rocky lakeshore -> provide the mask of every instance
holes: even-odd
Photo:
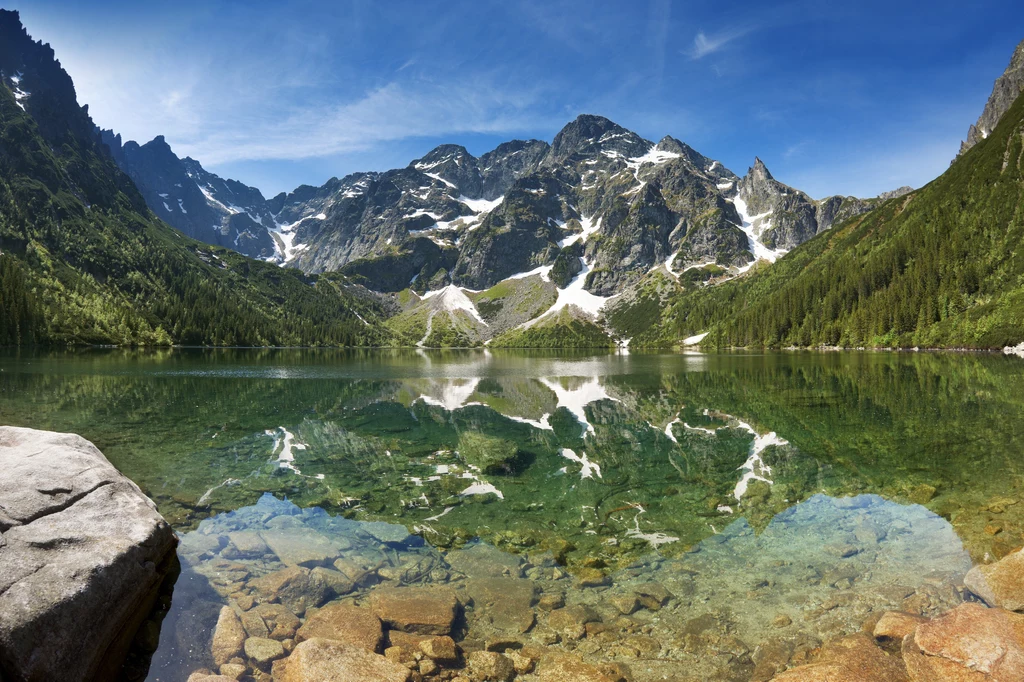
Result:
[[[266,495],[257,504],[203,520],[196,531],[183,535],[180,551],[185,568],[174,595],[181,608],[168,617],[150,680],[164,682],[343,680],[579,682],[727,681],[736,682],[806,679],[832,680],[836,670],[863,670],[863,675],[835,680],[943,679],[890,676],[905,669],[894,632],[962,608],[969,561],[946,522],[918,506],[903,507],[873,496],[809,501],[759,533],[741,521],[678,559],[655,555],[614,571],[597,558],[570,574],[550,548],[515,555],[478,542],[441,552],[401,526],[336,518],[317,508],[303,509]],[[822,548],[809,562],[792,561],[795,537],[784,529],[797,525]],[[930,543],[915,545],[914,532],[929,526]],[[811,533],[801,514],[818,521]]]
[[[163,581],[177,570],[175,534],[140,489],[115,469],[95,446],[77,435],[0,426],[0,578],[0,678],[6,682],[87,682],[116,679],[132,642],[151,611]]]

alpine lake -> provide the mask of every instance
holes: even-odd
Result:
[[[457,597],[457,615],[451,634],[463,649],[570,651],[611,674],[635,680],[768,680],[776,670],[810,659],[822,643],[859,630],[872,614],[898,609],[931,616],[964,601],[962,579],[972,564],[1001,557],[1024,542],[1024,360],[978,354],[819,352],[688,354],[568,354],[472,351],[130,350],[92,349],[56,353],[6,352],[0,358],[0,419],[4,424],[79,433],[93,442],[152,499],[180,536],[181,574],[139,636],[125,679],[184,682],[193,670],[214,667],[209,643],[222,605],[233,606],[268,637],[290,643],[303,621],[326,603],[369,604],[377,591],[403,587]],[[243,679],[271,679],[253,663]],[[391,631],[390,643],[416,636]]]

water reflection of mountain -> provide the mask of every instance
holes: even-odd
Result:
[[[10,423],[81,432],[96,442],[118,466],[147,490],[175,522],[186,526],[210,512],[195,505],[205,495],[211,510],[233,508],[268,490],[301,503],[417,525],[452,509],[429,523],[442,542],[487,528],[506,543],[526,545],[561,536],[590,551],[633,553],[647,547],[639,535],[679,538],[682,546],[701,541],[736,515],[762,529],[774,514],[819,491],[840,495],[873,491],[895,500],[919,501],[952,518],[973,552],[982,553],[1013,542],[1019,505],[1000,504],[1009,520],[995,536],[981,532],[992,520],[993,500],[1015,500],[1013,486],[1023,473],[1018,455],[1024,442],[1020,369],[1002,357],[862,354],[737,356],[619,356],[558,359],[477,353],[431,355],[365,354],[327,362],[322,355],[274,353],[219,355],[166,353],[153,360],[144,354],[35,360],[30,370],[8,357],[0,374],[0,408]],[[475,441],[477,451],[499,453],[470,463],[459,450],[473,450],[467,432],[492,440]],[[495,487],[504,496],[460,494],[478,482]],[[745,476],[742,503],[734,498]]]

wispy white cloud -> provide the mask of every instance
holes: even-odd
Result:
[[[695,35],[693,46],[688,52],[691,59],[698,60],[708,55],[718,52],[731,42],[751,32],[753,27],[739,27],[726,30],[710,35],[701,30]]]
[[[536,113],[533,106],[540,97],[539,93],[509,91],[478,80],[452,85],[395,81],[373,89],[353,101],[328,105],[284,107],[273,115],[261,117],[243,128],[232,126],[206,128],[199,136],[183,131],[167,138],[181,154],[200,155],[204,163],[214,165],[244,160],[297,159],[321,157],[366,150],[380,143],[411,138],[472,133],[512,134],[523,131],[549,127],[557,123]]]

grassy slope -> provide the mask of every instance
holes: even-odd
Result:
[[[336,278],[314,279],[186,238],[153,216],[128,178],[121,173],[94,140],[81,135],[83,110],[67,111],[68,130],[57,145],[45,142],[33,118],[19,108],[8,89],[0,87],[0,252],[0,344],[47,343],[261,345],[366,345],[391,343],[391,335],[376,322],[381,311],[372,298],[353,294],[354,289]]]
[[[1019,98],[991,136],[959,159],[938,179],[909,195],[886,202],[872,212],[853,219],[805,243],[771,267],[723,285],[691,291],[678,296],[659,322],[634,339],[633,345],[670,346],[693,334],[710,331],[705,344],[724,346],[903,346],[997,348],[1024,340],[1024,193],[1024,98]]]
[[[493,348],[551,348],[566,349],[607,348],[614,347],[615,343],[602,328],[590,320],[581,312],[575,312],[570,308],[565,308],[527,328],[515,328],[495,337],[489,345]]]

